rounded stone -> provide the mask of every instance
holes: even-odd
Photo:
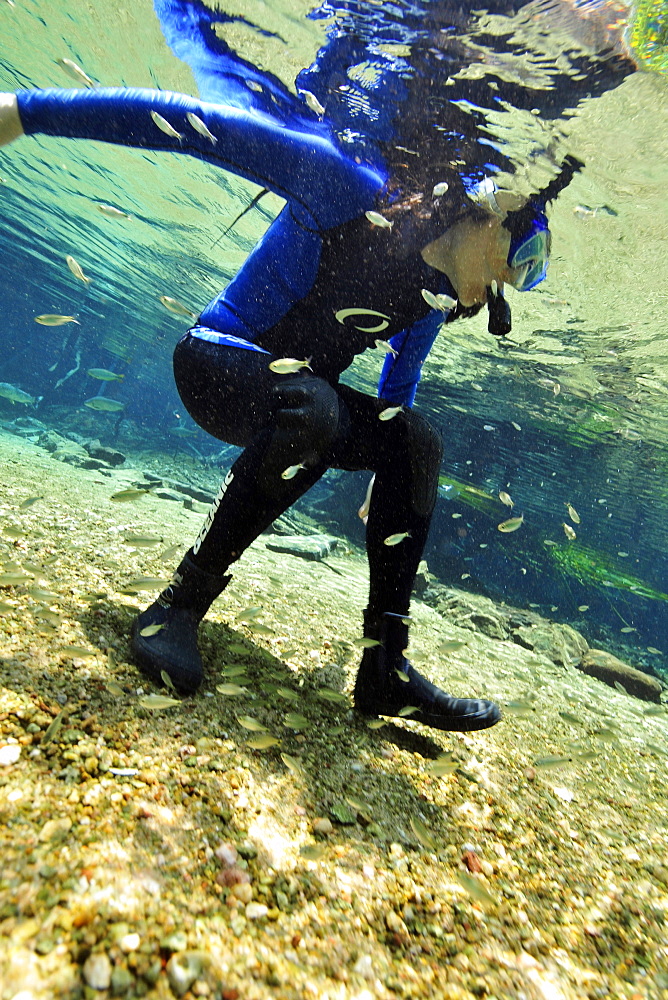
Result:
[[[83,966],[83,976],[88,986],[97,990],[105,990],[109,988],[111,981],[112,966],[108,956],[104,953],[93,953],[87,959]]]

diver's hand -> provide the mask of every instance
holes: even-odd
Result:
[[[15,139],[24,134],[23,128],[19,117],[17,97],[12,93],[0,93],[0,146],[7,145]]]

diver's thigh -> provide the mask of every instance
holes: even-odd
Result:
[[[261,430],[273,423],[274,411],[272,392],[275,386],[275,377],[268,367],[271,355],[241,348],[228,347],[186,335],[176,346],[174,354],[174,376],[178,392],[188,412],[198,425],[214,437],[231,444],[245,448]]]

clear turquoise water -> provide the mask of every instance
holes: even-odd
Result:
[[[590,604],[596,627],[618,632],[623,621],[638,628],[636,658],[639,663],[668,666],[666,600],[656,595],[668,593],[667,531],[668,513],[668,341],[666,337],[668,138],[668,79],[657,74],[637,73],[615,91],[585,103],[567,123],[564,147],[588,164],[550,212],[554,252],[548,280],[528,296],[513,295],[513,345],[505,350],[487,334],[485,316],[448,327],[426,365],[417,405],[445,432],[447,444],[443,473],[460,483],[457,499],[442,495],[429,560],[447,577],[452,561],[464,560],[474,579],[501,598],[556,607],[571,621],[579,604]],[[101,387],[75,372],[54,397],[54,382],[76,364],[77,350],[85,350],[86,364],[126,371],[120,392],[129,416],[147,431],[179,405],[171,377],[171,352],[187,323],[165,311],[157,297],[170,294],[197,312],[233,275],[282,203],[269,195],[218,243],[220,234],[257,192],[250,184],[184,157],[40,137],[25,139],[0,152],[0,291],[3,313],[0,379],[75,410]],[[55,60],[71,57],[101,84],[143,86],[197,93],[190,71],[169,53],[148,0],[114,8],[84,2],[0,1],[0,89],[74,85]],[[297,71],[311,62],[324,37],[325,24],[305,19],[311,4],[283,0],[271,4],[243,3],[244,15],[271,35],[241,24],[226,28],[225,38],[248,59],[292,84]],[[500,539],[495,527],[507,514],[498,500],[478,498],[467,486],[493,497],[507,489],[526,518],[522,532]],[[382,360],[370,354],[357,360],[345,378],[372,392]],[[37,327],[33,316],[48,312],[78,315],[82,325],[70,341],[71,328]],[[564,538],[565,503],[572,503],[582,518],[574,544]],[[87,288],[67,271],[65,255],[73,255],[93,281]],[[108,203],[130,214],[130,219],[105,219],[96,206]],[[111,417],[100,414],[100,437],[109,433]],[[10,405],[0,400],[3,420],[16,416]],[[666,657],[646,653],[647,645],[666,649]]]

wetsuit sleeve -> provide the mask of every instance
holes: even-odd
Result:
[[[91,139],[146,149],[186,153],[224,168],[274,192],[289,201],[296,218],[303,224],[323,230],[350,220],[372,205],[384,182],[380,174],[351,160],[332,142],[326,127],[300,130],[295,124],[291,128],[268,116],[175,93],[132,88],[101,88],[93,90],[67,90],[53,89],[24,91],[17,93],[19,113],[25,133]],[[197,116],[216,141],[199,133],[187,119],[188,112]],[[159,114],[179,135],[165,134],[150,113]]]
[[[401,404],[409,407],[413,404],[421,374],[422,366],[446,317],[443,313],[432,310],[426,317],[391,338],[390,343],[397,354],[387,354],[378,385],[378,397],[388,401],[393,405]]]

